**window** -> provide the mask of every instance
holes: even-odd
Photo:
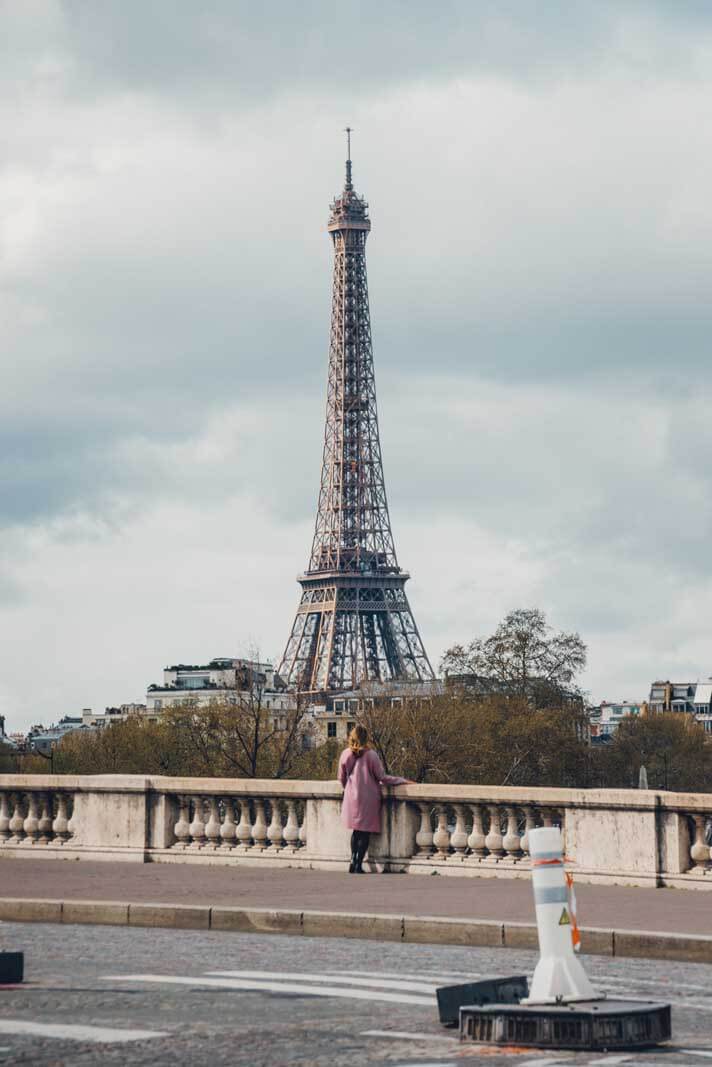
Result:
[[[196,676],[189,676],[177,679],[177,685],[182,688],[196,689],[205,688],[209,682],[209,676],[205,675],[200,675]]]
[[[347,722],[347,732],[350,734],[352,730],[353,730],[355,726],[355,722]]]
[[[327,726],[327,738],[336,738],[337,734],[337,725],[336,721],[328,721]]]
[[[154,710],[161,710],[162,706],[162,700],[158,699],[156,699],[153,703]]]

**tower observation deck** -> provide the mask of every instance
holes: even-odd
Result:
[[[426,681],[434,676],[406,596],[405,584],[410,576],[398,566],[388,509],[379,437],[365,254],[366,239],[371,228],[366,201],[353,190],[349,129],[349,147],[344,189],[331,206],[328,230],[333,240],[334,260],[325,435],[316,523],[308,569],[299,578],[302,596],[278,673],[291,687],[312,696],[355,688],[367,682]]]

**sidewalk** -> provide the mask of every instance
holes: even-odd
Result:
[[[534,924],[535,915],[529,880],[408,875],[355,875],[296,869],[149,864],[4,858],[0,860],[0,898],[61,900],[116,901],[131,903],[157,902],[180,905],[413,916]],[[584,927],[679,934],[706,935],[712,934],[712,896],[705,891],[576,885],[579,923]]]

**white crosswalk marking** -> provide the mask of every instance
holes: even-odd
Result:
[[[475,980],[483,976],[477,972],[419,972],[419,979],[432,982],[440,985],[444,983],[457,984]],[[374,978],[387,978],[400,979],[404,976],[402,972],[375,972],[359,970],[340,970],[335,974],[344,975],[350,975]]]
[[[620,998],[626,1001],[648,1005],[652,1003],[664,1003],[671,1006],[704,1012],[712,1009],[712,1000],[677,999],[666,995],[656,996],[630,996],[626,994]],[[617,999],[619,995],[614,992],[611,999]]]
[[[269,972],[245,970],[220,970],[206,972],[209,976],[244,978],[255,978],[267,980],[295,980],[365,987],[370,988],[377,987],[381,988],[402,990],[408,992],[435,994],[437,986],[408,980],[397,980],[382,978],[365,978],[297,972]]]
[[[601,1065],[607,1065],[607,1067],[614,1067],[617,1065],[629,1062],[637,1057],[629,1053],[623,1055],[612,1055],[603,1057],[589,1062],[588,1067],[601,1067]]]
[[[30,1035],[48,1038],[54,1038],[84,1042],[110,1044],[152,1039],[166,1036],[165,1032],[145,1030],[122,1029],[87,1025],[41,1023],[27,1020],[0,1019],[0,1033],[5,1034]]]
[[[560,1058],[539,1058],[522,1062],[518,1067],[554,1067],[565,1062]]]
[[[365,1000],[434,1007],[434,997],[413,994],[399,993],[376,989],[350,989],[301,984],[297,981],[275,981],[251,979],[179,976],[155,974],[104,975],[101,980],[114,981],[156,983],[258,991],[306,996]]]
[[[459,1045],[459,1037],[449,1037],[437,1034],[421,1033],[413,1032],[376,1029],[363,1031],[363,1036],[372,1037],[383,1037],[392,1039],[403,1040],[433,1042],[453,1044]]]
[[[688,990],[710,992],[710,985],[705,985],[649,978],[625,978],[617,976],[601,975],[592,975],[592,980],[603,986],[609,985],[614,986],[619,985],[627,989],[634,987],[638,989],[653,986],[677,992]]]

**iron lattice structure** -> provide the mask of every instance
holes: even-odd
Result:
[[[371,227],[367,204],[353,189],[349,150],[344,191],[332,204],[328,228],[335,246],[325,439],[315,532],[308,569],[299,579],[303,592],[279,671],[290,687],[313,696],[355,688],[369,682],[432,680],[434,676],[403,587],[410,576],[398,566],[388,509],[379,436],[365,254],[366,240]]]

